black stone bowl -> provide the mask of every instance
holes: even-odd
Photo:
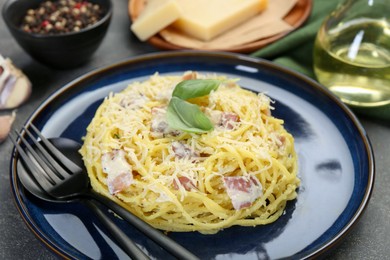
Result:
[[[113,9],[111,0],[90,0],[90,2],[98,4],[104,10],[105,14],[98,22],[77,32],[72,32],[61,34],[50,35],[36,34],[26,32],[21,29],[20,25],[28,9],[34,9],[38,7],[41,2],[46,0],[8,0],[4,5],[2,11],[3,18],[9,30],[20,46],[36,60],[51,67],[62,69],[77,67],[89,61],[94,53],[100,45],[107,31],[111,18]]]

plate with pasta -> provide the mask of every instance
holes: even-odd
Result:
[[[80,151],[94,190],[110,198],[187,248],[201,259],[271,259],[288,257],[306,258],[324,255],[345,236],[364,211],[371,194],[374,176],[374,163],[372,150],[364,129],[351,111],[326,89],[302,75],[267,61],[237,54],[185,51],[143,55],[93,72],[73,81],[51,95],[28,119],[41,129],[47,137],[67,137],[82,143]],[[55,205],[38,200],[23,190],[18,180],[15,158],[11,160],[11,184],[19,210],[24,220],[44,243],[60,256],[68,258],[125,258],[124,252],[112,241],[106,231],[81,203]],[[118,217],[111,215],[115,222],[152,258],[171,259],[168,254]]]

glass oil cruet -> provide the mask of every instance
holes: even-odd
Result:
[[[317,35],[314,48],[314,71],[319,82],[328,88],[346,104],[360,108],[370,108],[390,105],[390,0],[344,0],[324,21]]]

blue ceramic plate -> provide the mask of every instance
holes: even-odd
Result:
[[[188,70],[217,73],[240,79],[239,83],[245,88],[258,92],[264,92],[275,100],[274,116],[285,120],[285,127],[295,138],[297,151],[299,158],[299,176],[302,182],[297,199],[288,203],[285,213],[275,222],[266,226],[248,227],[232,227],[213,235],[204,235],[197,233],[169,233],[171,237],[202,259],[270,259],[290,257],[305,258],[323,255],[336,245],[346,235],[362,214],[368,202],[373,188],[374,172],[374,163],[372,150],[365,131],[352,112],[327,90],[313,81],[299,74],[266,61],[235,54],[200,52],[168,52],[142,56],[95,71],[73,81],[52,94],[31,116],[29,120],[39,127],[47,137],[66,137],[80,141],[99,104],[108,93],[120,91],[133,81],[145,79],[156,72],[163,74],[180,74]],[[126,258],[122,250],[112,241],[105,230],[86,207],[79,203],[65,204],[53,204],[36,199],[23,189],[17,177],[16,158],[11,159],[11,181],[15,199],[22,217],[39,239],[58,254],[64,257],[82,259],[95,258]],[[114,219],[125,232],[151,256],[161,259],[170,259],[168,255],[160,248],[122,220]]]

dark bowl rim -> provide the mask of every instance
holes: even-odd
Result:
[[[80,34],[90,31],[110,21],[113,11],[113,1],[111,0],[103,0],[106,1],[108,5],[108,9],[106,11],[104,16],[98,21],[92,25],[84,28],[79,31],[75,32],[71,32],[58,34],[49,34],[51,35],[38,34],[28,33],[22,30],[17,26],[13,23],[9,21],[7,14],[6,14],[9,7],[14,3],[18,1],[19,0],[7,0],[4,4],[2,9],[2,13],[3,19],[7,25],[9,27],[31,38],[42,39],[44,39],[63,38]],[[93,2],[95,0],[89,0]],[[42,2],[46,0],[41,0]],[[18,10],[21,11],[23,10]]]

